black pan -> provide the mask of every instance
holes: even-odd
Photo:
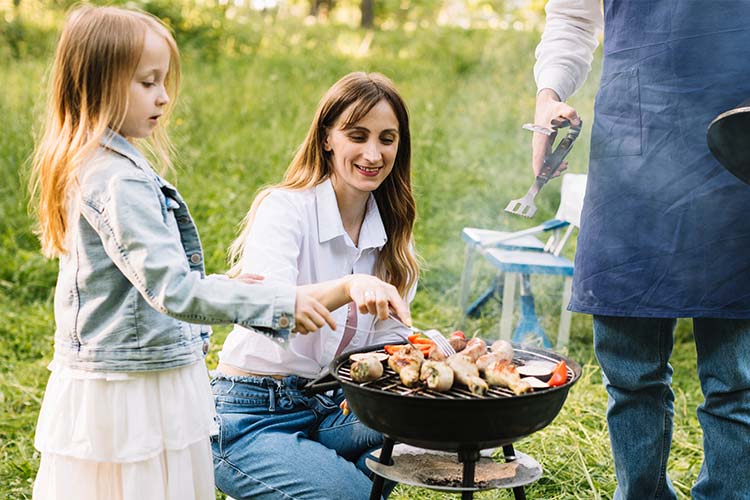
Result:
[[[750,100],[742,103],[739,107],[725,112],[716,117],[709,126],[707,132],[707,141],[709,149],[721,164],[730,172],[744,182],[750,184]]]
[[[358,384],[339,375],[339,367],[349,362],[348,357],[355,352],[367,352],[379,349],[382,345],[343,353],[330,364],[330,373],[341,385],[351,410],[365,425],[382,433],[393,440],[423,448],[448,451],[491,448],[509,444],[543,428],[552,422],[562,407],[570,388],[580,377],[581,369],[578,364],[554,352],[540,349],[522,348],[529,352],[538,353],[552,360],[564,360],[572,374],[567,383],[562,386],[512,397],[489,397],[465,399],[431,398],[421,396],[396,394]]]

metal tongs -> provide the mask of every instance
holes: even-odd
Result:
[[[546,156],[539,174],[523,198],[511,200],[505,209],[506,212],[529,218],[533,217],[537,209],[534,203],[535,198],[542,188],[558,171],[563,161],[572,148],[572,146],[579,134],[582,126],[582,121],[574,126],[567,120],[552,123],[552,129],[533,124],[523,124],[524,129],[544,134],[551,137],[552,141],[556,138],[557,132],[560,128],[570,127],[568,133],[558,144],[552,153]]]

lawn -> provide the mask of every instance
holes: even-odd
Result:
[[[362,43],[365,32],[341,26],[306,25],[277,21],[260,28],[226,35],[223,44],[210,50],[188,47],[184,50],[182,95],[171,128],[179,156],[175,180],[190,205],[202,235],[208,272],[225,271],[225,251],[259,187],[279,180],[297,145],[301,142],[320,96],[334,81],[351,70],[380,71],[394,80],[409,105],[412,125],[414,182],[419,213],[416,231],[416,245],[425,263],[412,313],[417,323],[450,331],[459,324],[458,287],[463,261],[462,226],[521,229],[531,222],[502,213],[508,199],[519,197],[532,181],[529,169],[530,135],[519,127],[534,115],[533,52],[540,33],[531,31],[440,28],[376,31],[369,45]],[[0,498],[29,498],[39,457],[33,446],[34,427],[48,373],[54,327],[52,300],[57,263],[41,258],[26,209],[25,170],[43,108],[42,87],[49,51],[42,50],[18,60],[0,56],[0,177],[0,370]],[[516,448],[536,458],[546,470],[542,479],[527,488],[529,499],[610,498],[616,487],[605,422],[606,396],[592,350],[591,319],[575,314],[568,354],[583,366],[583,374],[556,420],[549,427],[517,443]],[[670,466],[672,479],[681,497],[687,497],[701,463],[701,436],[694,409],[702,399],[695,374],[695,353],[689,325],[680,323],[673,361],[675,369],[675,437]],[[569,159],[572,172],[586,172],[588,143],[598,70],[598,66],[587,84],[571,101],[587,124]],[[549,279],[534,286],[547,331],[556,332],[555,308],[559,307],[559,283]],[[499,305],[493,302],[463,329],[491,340],[498,335]],[[559,196],[559,181],[552,181],[538,199],[537,222],[553,216]],[[399,486],[391,498],[456,498],[427,490]],[[207,364],[214,368],[219,348],[229,328],[216,328]],[[512,498],[509,491],[498,490],[475,495],[475,499]],[[491,271],[484,268],[475,290],[486,284]],[[566,255],[572,258],[576,244],[568,244]]]

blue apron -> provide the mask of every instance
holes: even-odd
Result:
[[[600,88],[596,99],[588,181],[575,264],[572,310],[591,314],[636,317],[701,317],[750,318],[750,188],[723,169],[711,155],[706,144],[706,128],[714,117],[750,97],[750,0],[604,0],[604,58]]]

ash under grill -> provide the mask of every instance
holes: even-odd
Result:
[[[395,371],[386,365],[382,376],[377,380],[361,383],[354,382],[351,377],[350,368],[352,363],[349,359],[338,368],[338,377],[345,381],[362,387],[405,396],[432,399],[441,399],[464,400],[509,398],[524,397],[517,396],[507,388],[491,386],[484,396],[479,396],[472,393],[464,386],[456,382],[450,390],[445,392],[434,391],[422,386],[411,388],[404,385]],[[531,361],[544,361],[552,363],[558,363],[556,359],[534,352],[516,348],[514,352],[513,364],[519,366]],[[574,375],[573,371],[568,367],[567,381],[571,380]],[[534,389],[531,393],[538,393],[550,390],[551,389]],[[372,352],[384,353],[383,348]]]

